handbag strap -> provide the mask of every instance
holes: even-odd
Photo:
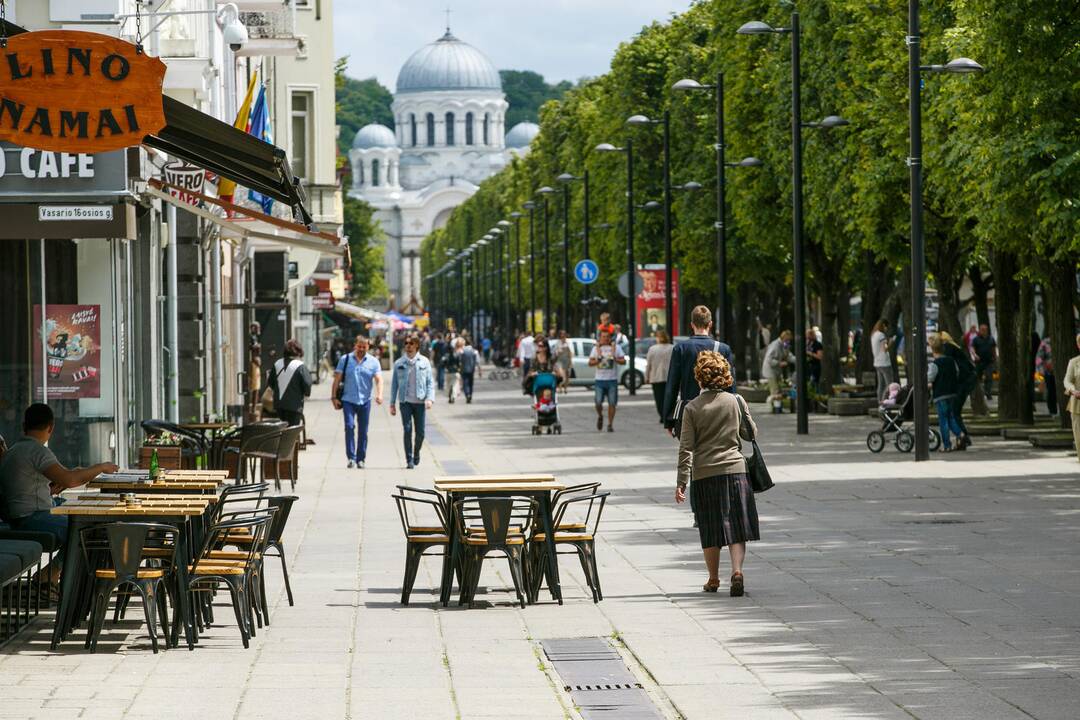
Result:
[[[745,401],[740,395],[736,394],[735,397],[740,409],[741,421],[745,423],[749,437],[750,442],[756,446],[756,437],[752,426],[749,420],[748,410],[746,406]]]

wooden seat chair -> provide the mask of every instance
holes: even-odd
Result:
[[[523,497],[479,497],[454,502],[454,517],[463,551],[461,592],[459,603],[473,606],[485,557],[492,552],[501,552],[506,556],[519,605],[525,608],[527,580],[525,561],[526,541],[537,513],[538,504],[535,499]]]
[[[422,556],[432,549],[441,549],[444,554],[449,552],[449,532],[444,502],[440,495],[435,498],[427,497],[427,491],[401,486],[397,487],[404,492],[391,496],[395,501],[406,540],[406,557],[401,599],[401,604],[407,607]]]
[[[267,507],[275,510],[273,520],[268,530],[264,552],[259,559],[260,561],[267,556],[279,556],[289,605],[295,605],[289,577],[282,536],[294,502],[298,500],[298,496],[274,496],[267,499]],[[254,540],[252,535],[233,532],[227,535],[224,545],[240,548],[234,552],[221,549],[211,552],[214,558],[238,560],[247,548]],[[269,615],[266,601],[265,584],[263,583],[260,591],[263,613],[269,625]],[[260,579],[264,580],[265,575],[260,572]]]
[[[595,538],[609,492],[573,497],[562,501],[555,512],[554,525],[557,529],[554,535],[554,545],[569,545],[573,547],[573,551],[561,553],[556,548],[556,554],[577,554],[595,604],[603,599],[595,555]],[[546,534],[541,531],[532,535],[529,550],[530,580],[530,597],[535,599],[538,595],[543,576],[543,568],[547,558]]]

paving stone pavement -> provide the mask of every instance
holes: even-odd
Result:
[[[701,593],[704,572],[689,510],[673,503],[675,443],[659,430],[650,393],[621,398],[615,433],[596,433],[590,392],[578,388],[560,399],[564,435],[531,437],[531,410],[513,383],[479,380],[474,404],[439,402],[429,416],[428,442],[418,469],[404,470],[399,421],[380,408],[374,412],[367,470],[346,470],[339,416],[328,404],[328,384],[317,386],[306,412],[315,444],[301,456],[302,481],[285,540],[297,606],[289,607],[272,560],[268,568],[272,621],[245,652],[225,607],[194,653],[174,649],[154,656],[138,621],[107,628],[96,655],[83,650],[79,632],[56,653],[48,652],[50,614],[0,650],[0,718],[382,718],[551,720],[580,717],[538,647],[542,638],[609,637],[669,718],[774,718],[1073,719],[1080,716],[1080,465],[1064,452],[1034,452],[1024,443],[980,439],[972,450],[917,464],[891,448],[872,456],[863,443],[872,419],[812,417],[810,437],[795,440],[793,417],[757,414],[762,446],[778,487],[758,497],[763,539],[748,549],[745,598]],[[482,576],[479,609],[441,608],[436,603],[439,560],[424,560],[410,607],[399,606],[404,542],[390,494],[395,484],[429,485],[432,474],[467,471],[550,471],[569,482],[600,480],[613,494],[602,523],[598,553],[605,600],[594,605],[572,557],[561,562],[566,604],[560,607],[543,594],[539,605],[517,609],[504,563],[489,561]]]

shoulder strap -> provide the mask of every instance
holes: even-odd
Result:
[[[713,351],[719,353],[720,351],[720,347],[721,343],[717,340],[718,341],[714,341],[714,344]]]
[[[734,396],[738,405],[739,404],[741,420],[746,425],[748,434],[750,437],[750,442],[755,444],[756,438],[752,426],[749,421],[748,412],[744,399],[740,395],[736,394]]]

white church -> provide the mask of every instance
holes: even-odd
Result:
[[[416,51],[399,71],[392,109],[396,129],[372,123],[357,131],[348,154],[353,176],[349,195],[370,203],[386,237],[385,273],[394,309],[417,313],[422,306],[419,255],[421,241],[432,231],[444,226],[453,209],[475,193],[482,181],[505,167],[513,155],[524,155],[540,127],[523,121],[506,132],[504,122],[507,104],[497,69],[482,52],[455,37],[448,28],[444,36]]]

